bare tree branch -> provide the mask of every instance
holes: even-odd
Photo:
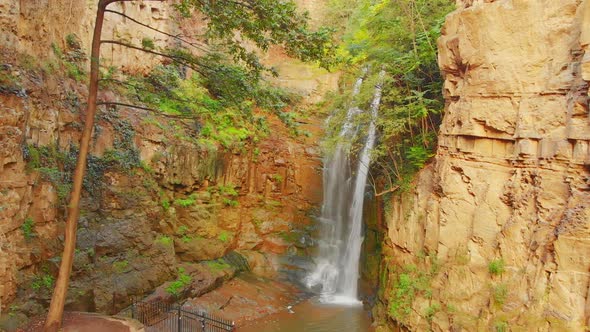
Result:
[[[188,41],[182,38],[178,35],[174,35],[158,29],[151,26],[147,24],[141,22],[121,12],[116,11],[112,10],[106,10],[105,13],[111,13],[119,15],[137,24],[159,33],[175,39],[184,43],[190,46],[205,52],[210,52],[210,49],[206,48],[204,44],[197,43]]]
[[[97,106],[102,105],[109,105],[126,107],[144,110],[147,111],[166,117],[180,119],[194,119],[194,116],[190,116],[174,115],[163,113],[161,110],[137,105],[118,102],[108,102],[102,101],[104,102],[97,102],[96,104]]]
[[[193,60],[180,56],[167,54],[148,49],[144,48],[120,41],[112,40],[101,40],[101,44],[113,44],[137,50],[167,58],[172,60],[179,64],[186,66],[202,74],[204,74],[201,67],[208,68],[199,63],[198,67]]]

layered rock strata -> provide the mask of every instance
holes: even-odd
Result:
[[[467,331],[497,330],[580,331],[590,325],[590,119],[588,105],[590,4],[586,1],[569,0],[552,1],[497,0],[493,1],[457,1],[458,9],[447,17],[439,43],[439,64],[445,75],[444,93],[446,104],[437,153],[432,164],[418,174],[413,191],[393,197],[387,215],[388,238],[385,243],[381,302],[375,309],[376,314],[410,330]],[[414,283],[408,288],[403,276],[410,276]],[[403,310],[397,310],[400,304],[408,306]]]
[[[125,108],[111,109],[101,107],[97,116],[82,206],[75,263],[67,309],[114,312],[129,304],[130,296],[146,294],[167,282],[173,282],[186,271],[194,284],[186,288],[200,294],[219,285],[219,280],[188,268],[211,262],[213,267],[219,267],[217,259],[238,253],[254,274],[272,277],[281,266],[280,257],[306,254],[310,241],[310,215],[321,200],[320,161],[314,138],[293,137],[290,129],[273,116],[269,116],[270,135],[256,144],[246,144],[241,148],[230,149],[198,143],[198,129],[195,123]],[[68,35],[75,36],[82,50],[88,50],[97,1],[0,1],[0,83],[0,250],[0,328],[44,311],[57,270],[63,241],[64,204],[68,189],[68,174],[80,136],[86,90],[84,81],[59,72],[59,51],[68,48]],[[196,18],[179,28],[169,5],[159,2],[127,2],[112,5],[112,9],[133,17],[162,31],[189,34],[203,29],[203,21]],[[104,39],[117,39],[140,45],[147,35],[158,46],[166,46],[169,41],[118,15],[110,14],[105,22]],[[143,72],[161,60],[156,57],[105,44],[102,50],[103,64],[129,72]],[[315,98],[334,85],[334,77],[308,69],[304,76],[311,87],[294,87],[304,96]],[[317,121],[300,119],[303,129],[318,135]],[[291,62],[278,49],[266,62]],[[122,100],[115,92],[102,89],[100,100]],[[297,81],[296,73],[291,73],[285,86]]]

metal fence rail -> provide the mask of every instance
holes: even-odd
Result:
[[[146,332],[216,332],[235,331],[235,326],[234,322],[216,317],[203,311],[192,311],[184,309],[179,305],[159,302],[134,302],[131,307],[131,317],[141,322],[145,327]]]

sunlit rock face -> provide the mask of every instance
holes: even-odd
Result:
[[[321,161],[316,141],[321,134],[320,121],[313,118],[303,119],[300,128],[312,133],[312,137],[293,137],[289,128],[276,118],[270,117],[271,134],[254,146],[246,146],[242,150],[210,149],[178,135],[175,128],[181,127],[194,134],[195,127],[132,109],[120,108],[116,116],[100,108],[93,136],[91,155],[101,159],[125,134],[144,165],[131,171],[106,170],[99,180],[102,190],[88,190],[83,193],[76,257],[67,308],[74,310],[113,311],[127,305],[131,295],[144,294],[175,278],[181,265],[198,264],[237,252],[247,260],[251,271],[259,275],[271,277],[281,270],[283,256],[307,256],[312,242],[310,236],[313,213],[322,200]],[[23,313],[30,316],[43,312],[50,296],[50,288],[36,282],[46,276],[55,276],[63,244],[64,209],[56,185],[30,167],[27,146],[53,147],[66,152],[79,141],[87,91],[86,84],[49,70],[23,67],[22,54],[32,57],[31,67],[47,65],[57,60],[53,48],[65,48],[67,34],[76,34],[83,50],[89,53],[97,1],[22,1],[0,0],[0,57],[2,70],[23,83],[14,91],[0,91],[0,322]],[[336,86],[337,76],[287,58],[280,49],[275,49],[262,60],[269,64],[280,64],[286,68],[284,79],[277,82],[311,100],[315,100]],[[164,32],[187,35],[204,32],[203,18],[196,17],[179,27],[169,3],[140,1],[114,4],[109,7]],[[105,20],[103,39],[122,39],[138,46],[147,35],[161,48],[171,41],[118,15],[109,13]],[[129,72],[144,72],[162,60],[155,56],[107,44],[102,46],[102,63]],[[222,196],[214,189],[222,186],[234,187],[237,197]],[[111,101],[121,97],[112,92],[101,91],[99,98]],[[31,226],[31,234],[23,232],[24,224]]]
[[[412,330],[425,330],[429,326],[438,331],[459,330],[482,330],[505,327],[544,331],[581,330],[589,324],[590,240],[590,118],[588,107],[590,5],[585,1],[477,1],[457,1],[458,9],[448,16],[438,43],[440,67],[445,75],[444,93],[447,103],[439,137],[439,146],[433,163],[417,175],[414,191],[394,197],[387,215],[388,237],[383,258],[389,277],[384,283],[385,289],[375,313],[384,319],[390,319],[389,310],[395,301],[395,285],[403,269],[413,264],[429,275],[432,298],[425,292],[419,292],[408,315],[397,320]],[[489,264],[500,259],[505,263],[504,272],[496,273]]]

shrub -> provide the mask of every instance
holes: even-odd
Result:
[[[231,268],[231,266],[222,259],[219,260],[209,261],[206,262],[206,264],[211,270],[215,271],[219,271]]]
[[[178,272],[178,276],[176,280],[172,282],[168,286],[165,290],[170,294],[175,296],[179,296],[181,290],[190,284],[192,279],[190,275],[186,274],[184,269],[179,267]]]
[[[501,275],[505,270],[505,263],[504,261],[501,257],[500,259],[492,260],[488,265],[488,270],[491,275]]]
[[[436,303],[435,303],[431,305],[425,310],[424,316],[429,322],[432,321],[433,316],[439,311],[440,311],[441,307],[440,304]]]
[[[196,203],[196,198],[193,196],[195,195],[190,195],[190,196],[184,199],[176,199],[173,203],[182,207],[188,207]]]
[[[499,306],[502,306],[505,302],[508,295],[508,290],[507,285],[502,283],[503,284],[498,284],[494,286],[492,290],[494,303]]]
[[[117,261],[112,264],[113,270],[117,273],[122,273],[126,270],[129,265],[129,263],[127,260],[123,260],[121,261]]]
[[[508,331],[508,323],[504,321],[496,321],[494,324],[494,331],[497,332],[504,332]]]
[[[229,241],[232,236],[233,235],[229,232],[224,230],[219,234],[218,239],[223,242],[226,243]]]
[[[31,284],[31,288],[36,291],[38,291],[42,289],[43,288],[48,290],[52,290],[55,281],[54,277],[48,274],[44,274],[40,275],[36,275]]]
[[[30,239],[35,236],[34,227],[34,221],[31,217],[27,217],[24,222],[21,226],[21,229],[26,240]]]
[[[163,235],[164,236],[159,237],[155,242],[163,245],[172,245],[173,243],[173,239],[171,237]]]

